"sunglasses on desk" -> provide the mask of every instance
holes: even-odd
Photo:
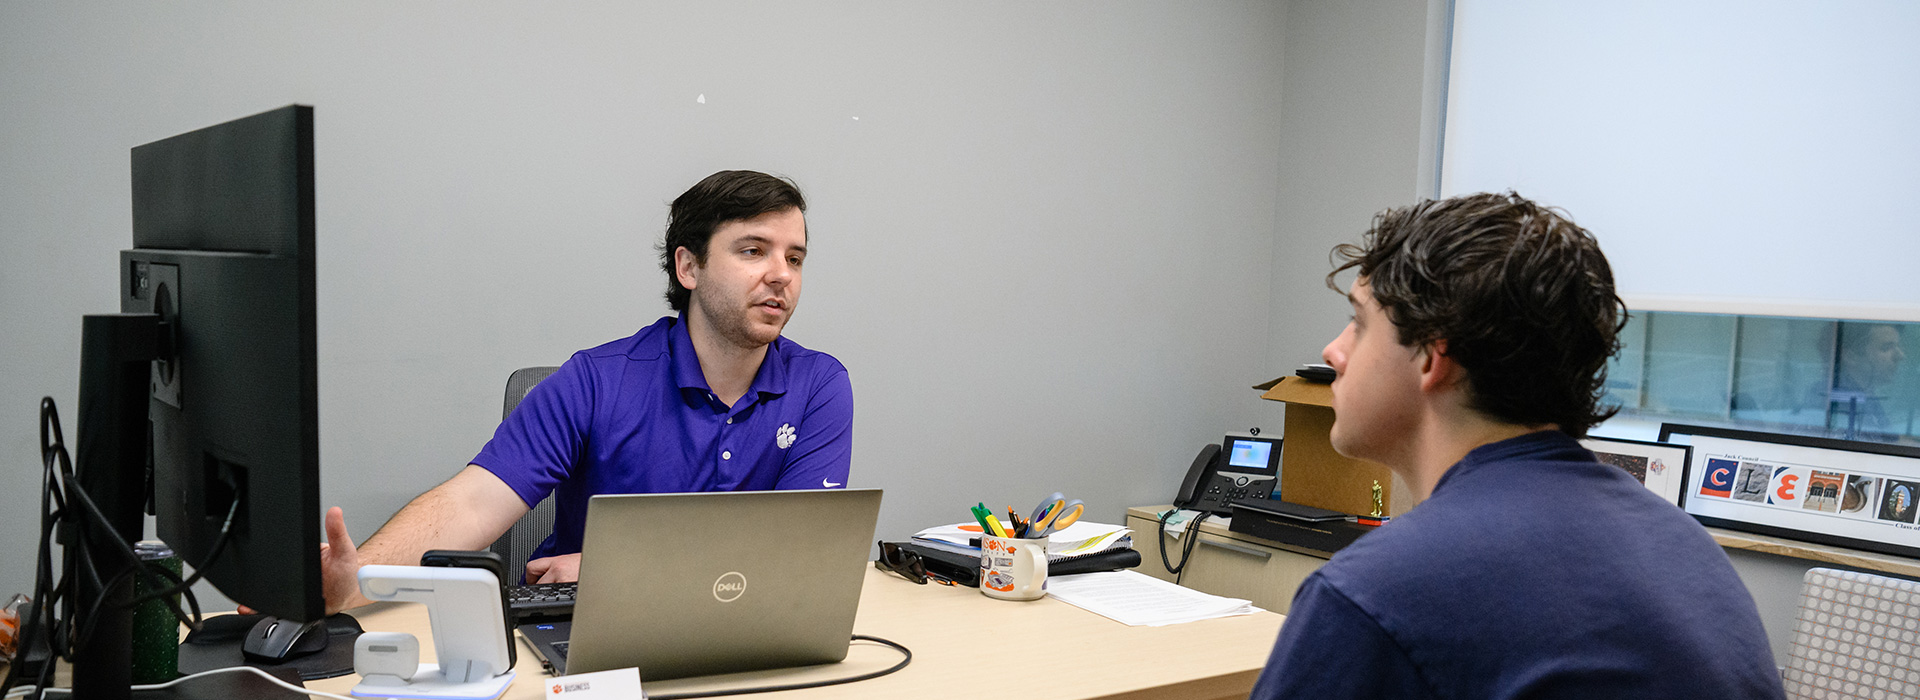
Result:
[[[922,586],[930,581],[944,585],[953,586],[955,582],[943,576],[928,571],[922,557],[917,553],[901,548],[898,543],[878,542],[880,556],[873,562],[876,569],[897,574]]]

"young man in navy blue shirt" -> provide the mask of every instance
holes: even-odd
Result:
[[[790,181],[751,171],[722,171],[703,180],[673,202],[660,261],[669,278],[668,302],[680,315],[661,319],[630,337],[580,352],[532,390],[467,468],[409,503],[364,544],[353,546],[339,508],[328,511],[323,565],[329,612],[365,603],[354,579],[362,564],[415,564],[428,549],[484,549],[551,491],[556,497],[555,529],[526,567],[531,582],[562,582],[576,580],[587,500],[593,494],[839,488],[847,483],[851,451],[852,397],[846,370],[834,357],[802,347],[780,335],[799,302],[807,247],[804,197]]]
[[[1601,464],[1575,440],[1612,412],[1599,407],[1606,366],[1626,317],[1608,265],[1593,237],[1559,213],[1510,193],[1469,195],[1380,213],[1361,246],[1341,245],[1334,252],[1359,273],[1348,293],[1354,319],[1322,354],[1334,370],[1332,446],[1343,455],[1382,463],[1403,477],[1420,504],[1339,553],[1302,583],[1253,698],[1778,698],[1784,694],[1753,601],[1722,551],[1700,525],[1617,468]]]

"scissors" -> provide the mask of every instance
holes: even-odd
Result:
[[[1084,503],[1078,499],[1068,500],[1062,493],[1056,492],[1041,502],[1034,512],[1030,523],[1028,537],[1033,538],[1045,537],[1051,533],[1065,528],[1078,521],[1084,512]]]

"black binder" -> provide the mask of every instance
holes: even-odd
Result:
[[[902,542],[897,545],[920,556],[929,572],[970,587],[978,587],[980,563],[979,557],[921,545],[913,542]],[[1138,566],[1142,560],[1137,550],[1126,548],[1105,550],[1088,554],[1049,561],[1048,575],[1061,575],[1129,569]]]

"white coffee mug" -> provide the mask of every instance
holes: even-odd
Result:
[[[1007,600],[1033,600],[1046,596],[1045,585],[1048,573],[1048,562],[1045,551],[1046,539],[1023,539],[983,536],[980,576],[980,591],[987,596]]]

